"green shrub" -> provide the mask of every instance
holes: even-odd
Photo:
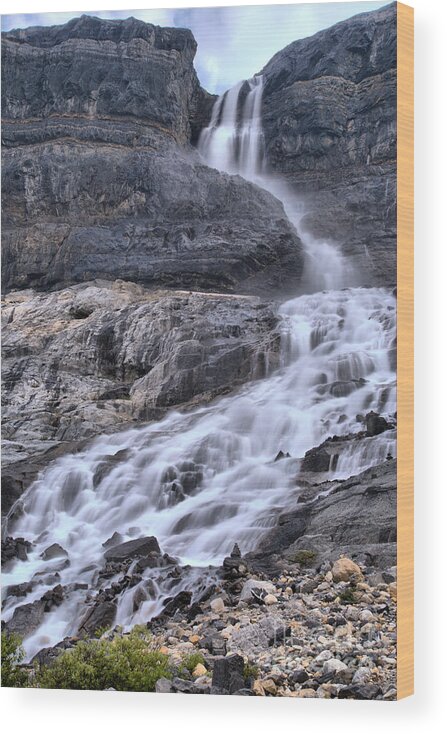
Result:
[[[294,556],[292,560],[296,563],[300,564],[302,566],[311,565],[316,558],[316,552],[309,550],[299,550]]]
[[[16,634],[8,634],[2,631],[1,636],[1,683],[3,687],[26,687],[28,683],[28,676],[26,672],[19,667],[23,659],[25,654],[21,644],[21,640]]]
[[[123,636],[115,635],[112,639],[81,641],[75,647],[64,652],[49,666],[36,671],[36,686],[41,688],[104,690],[112,687],[119,691],[154,691],[157,680],[162,677],[171,678],[172,674],[167,656],[152,648],[149,634],[145,628],[135,627],[129,635]]]
[[[179,670],[180,675],[185,670],[192,674],[192,673],[198,664],[205,665],[205,659],[201,653],[196,652],[184,657],[182,660]]]
[[[244,671],[243,675],[245,680],[250,679],[250,678],[254,679],[258,678],[259,672],[259,670],[257,666],[253,664],[251,664],[247,662],[244,666]]]

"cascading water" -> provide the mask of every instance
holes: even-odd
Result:
[[[247,82],[240,82],[220,97],[215,104],[209,126],[203,130],[199,142],[199,151],[207,164],[227,173],[238,174],[264,188],[282,202],[286,215],[295,227],[302,241],[304,247],[305,263],[301,291],[307,293],[355,285],[356,277],[351,265],[341,254],[336,244],[314,238],[301,226],[305,211],[299,199],[288,184],[279,178],[267,173],[265,163],[264,146],[261,115],[262,111],[263,77],[259,75]],[[249,84],[249,91],[242,104],[245,84]]]
[[[66,591],[63,604],[45,615],[44,623],[24,641],[28,655],[75,632],[86,608],[85,601],[92,588],[104,588],[115,581],[97,577],[104,565],[104,542],[117,531],[123,540],[155,534],[162,549],[190,566],[179,580],[166,569],[146,569],[138,586],[122,590],[117,607],[116,623],[128,626],[149,619],[161,611],[164,598],[185,588],[199,590],[213,572],[205,567],[220,564],[236,540],[244,553],[256,547],[264,529],[273,526],[279,510],[295,505],[300,489],[296,479],[303,454],[334,434],[345,435],[361,431],[358,415],[373,410],[391,418],[396,411],[395,376],[389,360],[395,334],[395,299],[386,289],[351,288],[334,290],[339,283],[340,254],[327,246],[329,254],[318,273],[327,290],[301,296],[282,304],[281,369],[235,394],[185,414],[173,412],[162,421],[134,430],[100,437],[81,453],[60,458],[32,485],[11,512],[8,531],[34,542],[28,561],[17,561],[3,575],[3,587],[33,580],[33,588],[24,598],[7,597],[3,617],[7,621],[19,605],[39,599],[47,588],[54,586],[55,575]],[[201,150],[214,165],[218,159],[225,170],[246,170],[262,184],[269,180],[261,172],[261,136],[260,119],[262,79],[255,78],[244,101],[242,120],[238,117],[240,84],[216,102],[210,127],[202,135]],[[345,478],[395,455],[395,431],[389,430],[378,436],[351,443],[327,478]],[[51,543],[59,543],[68,553],[69,565],[59,558],[53,563],[42,559],[42,553]],[[288,189],[282,200],[286,209],[295,207]],[[107,474],[100,475],[106,461],[118,456]],[[279,449],[293,458],[273,461]],[[138,605],[134,597],[138,589],[142,592]]]

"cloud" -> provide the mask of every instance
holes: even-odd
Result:
[[[132,16],[157,25],[190,28],[198,43],[195,65],[201,84],[212,93],[221,93],[242,79],[249,78],[261,70],[275,53],[293,41],[306,37],[360,12],[374,10],[384,5],[383,2],[344,2],[283,5],[239,6],[180,9],[104,11],[87,13],[104,18],[126,18]],[[2,30],[27,27],[31,25],[51,25],[64,23],[80,13],[61,12],[2,16]]]

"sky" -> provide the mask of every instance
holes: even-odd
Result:
[[[190,28],[199,44],[194,64],[202,86],[210,92],[220,94],[242,79],[247,79],[259,72],[276,52],[295,40],[306,37],[360,12],[367,12],[383,6],[388,2],[368,2],[364,1],[286,5],[232,6],[224,7],[165,9],[110,11],[84,11],[88,14],[106,18],[127,18],[131,16],[156,25]],[[74,17],[79,16],[82,12],[43,13],[2,15],[2,30],[40,25],[44,26],[62,24]]]

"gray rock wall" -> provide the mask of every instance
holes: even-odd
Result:
[[[48,294],[37,294],[31,291],[12,292],[6,297],[3,312],[3,437],[5,441],[3,460],[8,463],[26,459],[62,442],[81,441],[102,432],[112,432],[139,422],[161,417],[167,409],[207,401],[234,388],[245,381],[265,376],[267,360],[273,368],[279,360],[279,335],[276,316],[270,306],[253,297],[239,297],[183,292],[150,292],[134,284],[117,281],[112,285],[104,281],[80,285]]]
[[[97,278],[123,278],[144,284],[255,293],[297,289],[302,269],[301,242],[284,215],[283,207],[270,195],[238,177],[229,177],[202,165],[189,143],[209,115],[213,98],[200,88],[193,65],[196,44],[190,30],[158,28],[134,19],[110,22],[84,16],[61,26],[13,31],[2,34],[3,179],[3,284],[5,289],[34,287],[42,290]]]
[[[263,100],[263,119],[267,164],[270,170],[285,177],[305,203],[307,209],[302,225],[315,236],[337,241],[358,266],[363,284],[394,285],[396,277],[396,6],[392,4],[377,11],[358,15],[306,39],[296,41],[275,55],[264,69],[265,89]]]

